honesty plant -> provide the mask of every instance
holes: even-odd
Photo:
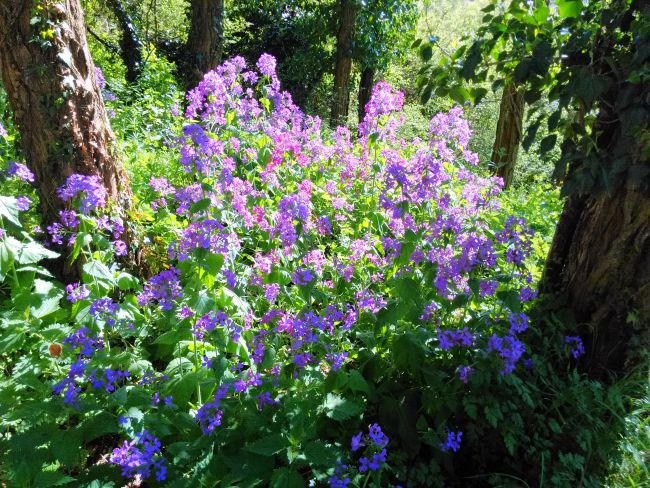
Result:
[[[52,393],[80,420],[101,406],[115,416],[115,430],[125,437],[108,458],[126,476],[196,478],[204,467],[213,477],[240,480],[266,474],[243,473],[225,463],[195,465],[194,460],[239,449],[274,476],[304,476],[339,487],[372,472],[378,481],[389,458],[388,440],[377,423],[353,438],[352,451],[365,452],[355,473],[341,463],[350,442],[344,437],[321,442],[317,431],[328,432],[327,422],[355,422],[365,426],[375,421],[372,411],[363,412],[373,387],[356,369],[371,347],[399,329],[422,332],[419,350],[439,371],[446,371],[455,391],[463,391],[481,371],[511,374],[527,351],[522,338],[530,324],[522,305],[534,297],[526,264],[531,251],[532,231],[520,217],[500,218],[498,210],[499,179],[479,176],[477,156],[468,147],[471,132],[460,107],[432,118],[427,139],[402,140],[399,136],[403,95],[384,83],[376,84],[358,135],[341,126],[329,138],[322,135],[319,118],[304,115],[280,87],[273,57],[264,54],[253,71],[238,56],[209,73],[189,95],[183,131],[174,142],[185,176],[176,182],[157,175],[150,180],[152,198],[142,203],[151,220],[165,223],[176,237],[166,242],[166,255],[151,264],[159,271],[142,284],[115,264],[115,256],[126,254],[123,220],[104,214],[107,194],[96,177],[72,175],[58,193],[70,206],[48,230],[50,242],[68,245],[73,259],[83,259],[83,281],[65,287],[73,328],[62,342],[66,352],[52,361],[68,370],[53,380]],[[450,414],[437,425],[432,444],[442,453],[462,449],[462,425]],[[292,468],[278,468],[257,458],[286,452]],[[319,463],[325,452],[336,453],[326,467]],[[28,174],[18,166],[13,173],[29,181]],[[324,452],[309,457],[314,444]]]

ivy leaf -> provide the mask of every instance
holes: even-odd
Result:
[[[582,11],[582,2],[573,0],[565,1],[560,0],[557,2],[559,14],[561,18],[571,18],[578,17]]]
[[[540,150],[543,156],[543,154],[545,154],[551,150],[555,145],[557,139],[557,135],[555,134],[550,134],[542,139],[540,143]]]

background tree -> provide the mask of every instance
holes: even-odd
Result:
[[[291,94],[294,102],[304,109],[313,101],[315,89],[322,83],[325,74],[333,71],[333,58],[330,51],[334,40],[336,1],[332,0],[325,1],[307,0],[267,0],[263,2],[242,1],[233,3],[228,9],[227,22],[228,34],[224,44],[226,58],[241,55],[250,60],[258,59],[262,53],[270,53],[277,59],[277,71],[283,87]]]
[[[126,68],[126,80],[129,82],[134,82],[142,72],[143,67],[142,44],[138,35],[136,27],[128,10],[129,4],[120,0],[109,0],[108,3],[118,22],[121,31],[120,44],[120,55]]]
[[[223,52],[224,28],[224,0],[191,0],[190,23],[188,36],[184,51],[183,68],[183,75],[187,88],[192,88],[200,81],[205,73],[215,68],[222,58]]]
[[[554,73],[550,64],[557,68],[557,54],[566,35],[560,35],[557,15],[552,15],[545,1],[539,0],[533,6],[516,1],[502,7],[492,3],[484,8],[483,24],[473,37],[465,36],[455,53],[445,54],[438,65],[427,64],[421,72],[418,82],[422,91],[422,101],[426,102],[434,93],[439,96],[448,96],[460,104],[467,102],[480,103],[487,93],[484,84],[491,80],[494,93],[502,92],[498,119],[491,157],[495,174],[503,178],[506,188],[512,183],[520,144],[522,140],[525,105],[537,103]],[[420,54],[426,62],[430,61],[436,41],[420,44]],[[535,135],[524,146],[528,149]],[[522,59],[526,59],[526,63],[518,63]],[[526,80],[526,86],[520,86]]]
[[[459,66],[456,72],[466,80],[485,81],[496,78],[493,86],[499,87],[513,80],[523,87],[525,101],[532,103],[547,95],[553,109],[547,119],[549,134],[540,141],[541,152],[549,151],[561,139],[561,156],[556,164],[555,177],[563,182],[562,194],[567,197],[547,262],[543,290],[561,300],[585,336],[589,353],[583,366],[599,377],[622,369],[634,350],[629,345],[647,340],[647,330],[634,328],[650,319],[650,139],[648,130],[650,113],[647,70],[650,59],[650,7],[646,1],[615,0],[603,4],[595,2],[586,7],[581,2],[570,0],[560,1],[553,9],[540,0],[532,3],[515,0],[502,12],[494,14],[496,4],[488,5],[479,37],[470,47],[464,46],[449,58]],[[425,69],[420,82],[425,100],[435,90],[436,94],[447,93],[459,99],[478,99],[485,94],[478,88],[468,89],[453,81],[454,72],[447,76],[443,66]],[[542,113],[528,128],[524,143],[529,146],[546,115]],[[527,55],[515,56],[509,38],[529,47]],[[430,43],[420,46],[424,57],[429,57]]]
[[[359,62],[360,78],[358,96],[358,118],[360,123],[365,115],[365,105],[369,101],[376,74],[386,70],[390,63],[399,62],[407,48],[413,42],[417,20],[417,3],[411,0],[372,0],[364,3],[359,9],[356,20],[356,30],[354,44],[354,60]]]
[[[355,0],[339,0],[338,11],[339,25],[336,40],[336,59],[334,73],[334,80],[330,122],[330,126],[334,128],[339,125],[345,125],[347,120],[349,105],[349,90],[350,76],[352,65],[352,53],[357,7]]]
[[[130,206],[130,193],[127,175],[111,150],[112,133],[95,75],[95,68],[86,43],[84,19],[79,0],[70,0],[57,4],[32,1],[13,0],[0,3],[0,69],[4,86],[13,111],[14,122],[19,130],[28,166],[35,173],[40,199],[42,219],[45,224],[55,221],[64,203],[56,196],[56,190],[70,174],[77,173],[99,176],[118,209]]]

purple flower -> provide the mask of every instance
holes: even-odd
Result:
[[[7,131],[5,127],[1,122],[0,125],[0,137],[5,137],[8,135]]]
[[[458,371],[459,377],[463,383],[467,384],[468,383],[470,378],[473,374],[474,370],[471,366],[461,366]]]
[[[447,439],[441,443],[441,450],[445,452],[451,450],[455,452],[460,449],[461,437],[463,433],[459,432],[455,433],[449,430],[447,433]]]
[[[59,213],[59,218],[62,224],[67,227],[71,229],[75,229],[79,225],[78,214],[73,210],[60,210]]]
[[[95,67],[95,75],[98,87],[101,90],[105,89],[106,85],[106,81],[103,72],[100,67],[96,66]]]
[[[211,434],[217,427],[221,425],[223,412],[219,407],[221,402],[227,395],[229,388],[227,385],[221,385],[218,389],[212,402],[206,403],[200,407],[196,414],[195,418],[201,427],[204,434],[207,435]]]
[[[9,175],[14,176],[20,179],[25,182],[30,182],[30,183],[34,182],[34,175],[29,169],[26,165],[16,162],[10,164],[7,172]]]
[[[583,355],[585,353],[585,349],[581,338],[577,336],[565,336],[565,343],[575,345],[571,351],[571,355],[576,359]]]
[[[77,174],[73,174],[67,178],[66,183],[57,190],[58,195],[63,201],[68,202],[80,198],[80,205],[79,209],[85,214],[92,210],[104,206],[106,202],[107,193],[98,176],[94,175],[89,176]]]
[[[143,292],[137,296],[137,301],[140,306],[144,306],[153,302],[159,304],[161,310],[167,311],[173,309],[173,301],[182,297],[182,289],[180,281],[180,271],[173,267],[154,276],[145,284]]]
[[[513,336],[511,335],[501,338],[495,334],[490,337],[488,341],[488,352],[497,351],[503,360],[503,368],[500,373],[503,375],[510,373],[514,370],[516,364],[526,350],[524,344]]]
[[[90,294],[90,291],[85,284],[73,283],[66,286],[65,290],[68,294],[66,298],[72,303],[88,298]]]
[[[383,448],[387,445],[389,440],[387,436],[383,433],[381,427],[376,423],[369,426],[369,436],[372,441],[379,447]]]
[[[138,474],[145,479],[149,478],[153,468],[157,481],[164,481],[166,477],[166,461],[161,452],[161,444],[159,440],[146,431],[142,431],[132,441],[124,441],[122,446],[114,449],[109,459],[110,464],[115,464],[121,467],[123,476],[127,478],[131,478]]]
[[[528,327],[529,319],[527,315],[523,313],[511,313],[509,317],[510,329],[511,334],[524,332]]]
[[[260,57],[257,63],[257,67],[262,74],[267,76],[271,78],[275,77],[276,73],[275,74],[276,66],[276,62],[275,58],[271,55],[264,53]]]
[[[16,206],[18,210],[23,211],[28,211],[30,207],[31,203],[31,199],[26,196],[20,196],[16,198]]]
[[[303,267],[299,267],[292,276],[293,281],[296,285],[300,286],[304,286],[313,280],[314,277],[311,270]]]
[[[114,241],[113,242],[114,252],[116,256],[123,256],[127,254],[127,246],[125,242],[121,240],[116,240]]]
[[[270,303],[274,303],[276,300],[279,294],[280,290],[280,285],[276,283],[273,283],[265,285],[265,299]]]
[[[107,325],[112,326],[116,323],[115,317],[119,309],[119,305],[109,298],[101,298],[92,302],[89,311],[91,315],[98,319],[104,319]]]
[[[62,341],[72,349],[79,349],[79,357],[90,357],[98,350],[103,349],[103,340],[98,335],[94,334],[86,327],[82,327],[64,339]]]
[[[464,347],[470,347],[474,341],[474,336],[466,326],[461,330],[451,330],[442,331],[438,328],[438,339],[440,344],[440,348],[444,350],[448,350],[455,346]]]
[[[351,444],[351,449],[352,451],[356,451],[365,444],[362,441],[363,432],[359,432],[357,435],[352,437]]]

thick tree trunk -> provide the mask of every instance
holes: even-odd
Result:
[[[358,119],[360,124],[363,120],[366,113],[365,107],[371,97],[375,74],[375,69],[364,67],[361,73],[358,96]]]
[[[120,53],[122,59],[127,69],[126,76],[126,80],[130,83],[134,82],[140,75],[143,68],[142,49],[142,45],[132,20],[126,8],[120,0],[109,0],[109,4],[118,21],[121,30]]]
[[[524,112],[524,102],[523,91],[519,89],[514,83],[510,83],[504,87],[501,101],[498,121],[491,159],[495,167],[495,174],[503,179],[504,183],[504,187],[508,187],[512,182],[518,154],[519,146],[522,134],[522,128]]]
[[[622,371],[628,358],[630,338],[635,335],[643,342],[648,343],[648,321],[650,317],[650,199],[640,191],[622,188],[611,196],[606,194],[584,197],[571,197],[567,200],[555,235],[544,276],[544,291],[556,293],[565,300],[583,334],[588,352],[585,362],[593,376],[604,377],[607,373]],[[646,323],[640,332],[634,328]]]
[[[127,174],[111,151],[112,133],[96,79],[94,66],[86,42],[83,12],[78,0],[69,0],[56,4],[46,4],[32,0],[3,0],[0,4],[0,69],[5,90],[12,108],[15,123],[19,130],[27,164],[35,174],[44,225],[56,221],[63,204],[55,190],[73,173],[99,176],[118,212],[130,206],[130,193]],[[40,34],[53,26],[54,36],[49,38]],[[43,8],[37,12],[35,4],[40,4]]]
[[[184,71],[184,77],[186,81],[186,88],[190,89],[200,82],[205,73],[215,68],[221,60],[223,49],[224,0],[191,0],[191,21],[190,30],[185,48],[186,55]]]
[[[352,63],[352,46],[356,14],[356,10],[354,4],[354,0],[340,0],[339,5],[339,28],[337,36],[336,49],[336,61],[334,77],[333,97],[331,111],[330,126],[334,128],[339,125],[345,125],[347,121],[349,102],[349,82]]]

